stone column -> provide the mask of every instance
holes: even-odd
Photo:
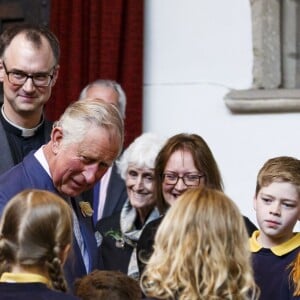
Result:
[[[253,53],[254,57],[253,68],[253,88],[263,88],[270,89],[280,87],[282,82],[281,75],[281,58],[280,35],[281,32],[280,27],[280,1],[276,0],[251,0],[252,22]]]

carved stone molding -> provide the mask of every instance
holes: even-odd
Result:
[[[233,90],[226,95],[224,99],[227,106],[233,113],[262,113],[295,112],[300,112],[300,89],[251,89],[247,90]]]
[[[234,113],[284,112],[300,112],[300,1],[296,0],[250,0],[251,5],[252,25],[253,53],[253,79],[252,88],[248,90],[234,90],[225,95],[224,99],[227,106]]]

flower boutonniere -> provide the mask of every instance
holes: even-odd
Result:
[[[112,230],[112,229],[108,231],[105,234],[105,236],[109,236],[113,238],[116,242],[115,243],[116,247],[120,248],[124,248],[125,242],[123,238],[122,233],[120,231]]]
[[[79,204],[81,211],[84,217],[91,217],[93,215],[94,211],[91,206],[89,202],[85,201],[80,201]]]

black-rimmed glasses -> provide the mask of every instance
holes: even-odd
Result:
[[[36,87],[45,87],[49,86],[49,85],[52,80],[54,75],[49,73],[42,72],[31,74],[27,74],[27,73],[20,70],[16,70],[8,71],[4,61],[2,61],[3,66],[6,74],[10,83],[14,85],[24,85],[28,78],[31,78],[33,83]],[[50,69],[52,70],[56,67],[54,65],[54,67]]]
[[[189,187],[195,187],[199,185],[200,183],[201,178],[205,176],[204,174],[187,173],[182,176],[180,176],[176,173],[164,173],[163,176],[163,182],[168,185],[176,185],[179,179],[182,179],[185,185]]]

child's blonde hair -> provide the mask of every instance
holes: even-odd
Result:
[[[159,227],[155,238],[154,251],[141,278],[141,286],[147,296],[163,299],[193,300],[206,299],[232,299],[237,300],[256,299],[258,292],[253,277],[248,246],[248,236],[243,219],[236,205],[223,192],[203,187],[191,189],[182,194],[168,211]]]
[[[300,252],[299,252],[294,261],[291,265],[290,267],[292,268],[290,274],[290,278],[294,287],[294,291],[293,296],[300,296]]]

